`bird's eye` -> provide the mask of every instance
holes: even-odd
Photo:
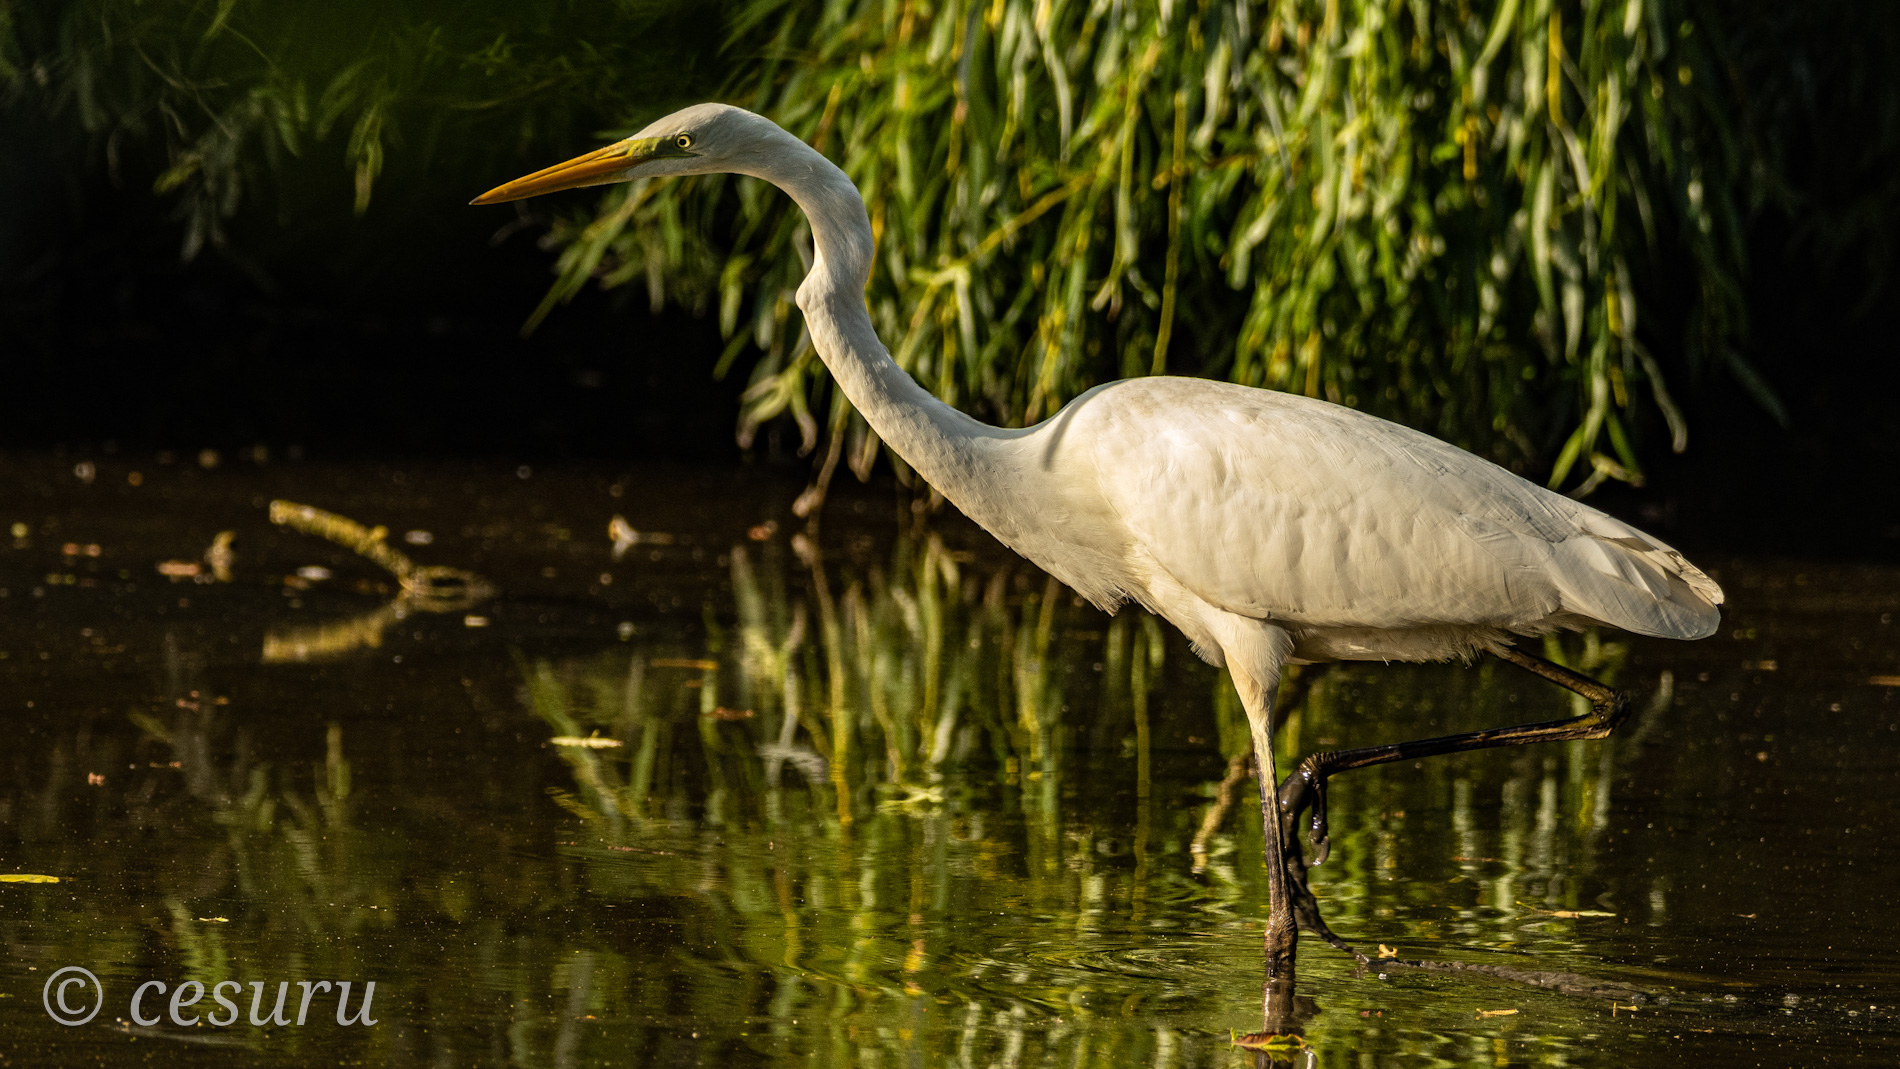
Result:
[[[693,137],[689,134],[679,134],[674,139],[674,143],[678,148],[683,150],[692,148],[693,142]]]

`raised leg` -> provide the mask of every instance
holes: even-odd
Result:
[[[1586,698],[1592,704],[1589,714],[1567,719],[1485,730],[1401,743],[1311,754],[1279,787],[1276,799],[1291,825],[1303,809],[1311,809],[1308,837],[1316,849],[1314,865],[1324,862],[1330,846],[1327,830],[1325,787],[1328,777],[1342,771],[1384,763],[1500,746],[1606,737],[1627,718],[1631,707],[1624,695],[1588,677],[1557,664],[1513,648],[1497,652],[1496,656]]]

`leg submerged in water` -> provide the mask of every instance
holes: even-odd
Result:
[[[1273,787],[1276,775],[1270,733],[1257,727],[1254,734],[1265,843],[1264,856],[1270,901],[1264,940],[1265,976],[1263,991],[1265,1031],[1278,1032],[1290,1029],[1299,928],[1293,907],[1294,882],[1288,865],[1298,862],[1298,841],[1288,842],[1291,822],[1282,820],[1278,793]],[[1300,890],[1305,891],[1302,872]],[[1288,859],[1289,847],[1295,855]]]
[[[1217,637],[1249,723],[1259,775],[1264,837],[1264,860],[1270,901],[1264,940],[1266,1016],[1269,1022],[1290,1018],[1299,928],[1293,908],[1293,892],[1286,862],[1288,825],[1281,814],[1271,736],[1274,700],[1282,669],[1292,649],[1291,636],[1269,623],[1219,612],[1206,619]]]
[[[1264,855],[1270,901],[1265,940],[1268,980],[1291,979],[1296,961],[1298,926],[1292,908],[1292,889],[1287,868],[1288,847],[1297,853],[1297,843],[1287,844],[1288,822],[1283,819],[1279,794],[1272,786],[1276,781],[1276,771],[1268,724],[1272,712],[1269,705],[1256,718],[1252,709],[1248,710],[1253,729],[1265,843]]]
[[[1574,718],[1381,747],[1315,755],[1329,760],[1305,762],[1279,786],[1289,839],[1297,855],[1298,837],[1293,830],[1300,806],[1315,802],[1319,815],[1313,820],[1314,841],[1325,843],[1324,786],[1326,773],[1390,761],[1505,745],[1606,737],[1626,720],[1630,711],[1626,696],[1590,678],[1521,651],[1508,650],[1499,657],[1590,699],[1592,713]],[[1646,996],[1639,989],[1574,973],[1467,962],[1392,959],[1378,961],[1379,972],[1401,969],[1455,975],[1476,975],[1588,997],[1637,1002]],[[1330,942],[1370,967],[1374,960],[1327,933]],[[1308,930],[1325,932],[1322,921]],[[1317,903],[1311,907],[1317,922]]]

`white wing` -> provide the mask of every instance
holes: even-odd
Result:
[[[1202,599],[1235,613],[1311,627],[1404,628],[1448,623],[1524,629],[1558,614],[1579,615],[1645,635],[1698,639],[1714,632],[1721,590],[1669,546],[1599,511],[1536,486],[1485,460],[1413,430],[1343,407],[1292,395],[1194,379],[1152,378],[1111,385],[1077,403],[1076,440],[1087,443],[1103,496],[1153,563]]]

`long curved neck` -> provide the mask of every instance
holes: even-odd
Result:
[[[874,242],[864,202],[851,180],[828,159],[788,133],[770,156],[747,172],[772,183],[793,197],[809,220],[816,253],[812,268],[796,294],[816,350],[847,397],[885,443],[950,500],[981,523],[987,499],[995,493],[994,469],[1004,461],[1001,446],[1021,434],[984,424],[943,403],[898,366],[876,334],[863,297],[874,258]]]

